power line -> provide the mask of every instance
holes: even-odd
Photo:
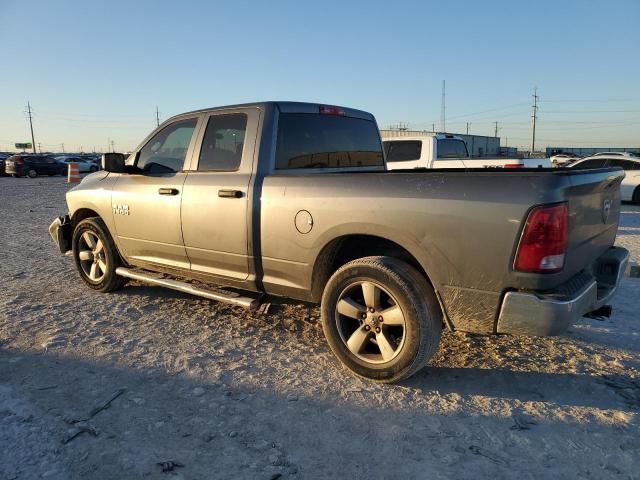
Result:
[[[446,117],[445,96],[445,80],[443,80],[442,85],[442,89],[441,110],[441,128],[442,132],[446,132]]]
[[[533,97],[534,101],[532,118],[533,118],[532,128],[532,132],[531,149],[530,154],[532,155],[535,150],[535,135],[537,115],[538,106],[538,102],[537,87],[535,87]]]
[[[30,102],[28,102],[27,106],[27,110],[29,121],[32,140],[32,145],[33,153],[36,153],[36,146],[32,122],[32,111],[30,106]]]

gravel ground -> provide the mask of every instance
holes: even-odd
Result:
[[[335,361],[323,339],[318,307],[279,299],[267,315],[259,316],[237,308],[166,290],[133,283],[115,294],[98,294],[84,287],[69,259],[56,254],[46,230],[53,217],[65,212],[64,195],[68,187],[61,178],[14,179],[0,178],[0,445],[0,479],[167,478],[203,479],[348,478],[352,479],[439,478],[617,478],[640,478],[640,437],[638,415],[640,405],[639,334],[640,279],[626,276],[614,301],[614,315],[608,320],[583,319],[561,338],[487,337],[445,332],[439,351],[426,370],[399,385],[371,385],[351,376]],[[624,205],[618,243],[631,250],[634,262],[640,259],[640,208]],[[158,463],[170,461],[181,464],[165,474]],[[115,396],[108,409],[94,411]]]

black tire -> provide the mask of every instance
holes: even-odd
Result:
[[[90,173],[93,173],[97,171],[97,167],[93,166],[91,166],[89,170]]]
[[[28,170],[27,174],[29,178],[36,178],[37,176],[38,175],[36,170],[35,169],[31,169],[29,170]]]
[[[321,306],[323,331],[331,349],[345,367],[358,376],[380,383],[393,383],[411,376],[423,367],[437,350],[442,330],[442,313],[433,289],[422,275],[414,268],[405,262],[391,257],[378,256],[361,258],[348,263],[335,272],[326,284],[323,294]],[[364,359],[352,352],[341,334],[341,322],[354,320],[338,313],[338,302],[349,289],[357,288],[359,282],[372,283],[381,287],[391,305],[400,307],[404,324],[401,342],[395,342],[394,357],[387,361],[383,358],[376,363]],[[371,342],[377,345],[378,334],[370,330],[371,337],[363,343],[366,349],[371,347]],[[368,316],[366,320],[359,320],[363,328],[373,328],[362,322],[369,322]],[[379,325],[383,328],[390,328],[381,321]],[[377,324],[370,324],[378,332]],[[379,313],[370,313],[374,317]],[[361,329],[356,325],[355,330]]]
[[[639,186],[635,188],[633,193],[632,196],[632,202],[635,204],[640,204],[640,186]]]
[[[92,217],[81,221],[74,229],[72,241],[72,249],[74,261],[77,269],[83,281],[91,288],[100,292],[109,292],[120,288],[125,285],[127,279],[116,275],[115,270],[123,264],[118,252],[105,224],[99,217]],[[102,248],[98,254],[100,256],[98,260],[93,255],[93,260],[80,260],[81,252],[87,252],[89,247],[85,239],[85,232],[89,238],[98,239],[102,242]],[[89,273],[93,272],[87,267],[101,260],[105,266],[103,272],[99,267],[95,267],[103,274],[98,278],[92,279]]]

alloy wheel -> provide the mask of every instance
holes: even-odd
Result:
[[[390,292],[380,285],[371,281],[358,281],[345,288],[340,295],[337,302],[335,316],[338,332],[347,349],[356,357],[366,362],[377,364],[389,362],[395,358],[401,351],[405,340],[406,324],[405,316],[399,304]]]
[[[78,242],[78,257],[82,269],[85,275],[93,282],[101,282],[107,271],[107,260],[103,242],[96,234],[90,231],[84,231]]]

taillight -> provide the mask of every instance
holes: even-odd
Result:
[[[319,108],[319,114],[338,115],[345,115],[344,111],[339,107],[333,106],[320,105]]]
[[[504,168],[523,168],[524,166],[524,164],[519,163],[516,163],[512,164],[506,164],[505,163]]]
[[[568,236],[568,207],[565,203],[546,206],[536,207],[529,212],[518,247],[514,264],[514,269],[523,272],[544,273],[554,273],[563,269]]]

